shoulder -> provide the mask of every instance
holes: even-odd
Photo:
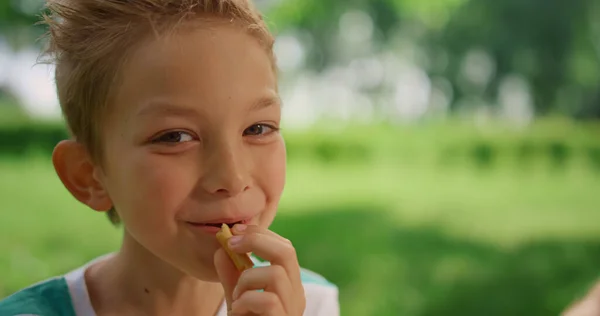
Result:
[[[306,299],[306,307],[304,315],[317,316],[340,316],[339,300],[338,287],[319,274],[310,270],[301,267],[301,280],[304,288]],[[267,266],[271,264],[266,261],[261,261],[254,257],[251,257],[256,266]]]
[[[339,307],[338,287],[322,276],[314,272],[307,269],[301,268],[301,279],[305,290],[306,302],[306,310],[305,315],[319,315],[336,316],[340,314]]]
[[[7,297],[0,301],[0,315],[5,316],[10,316],[25,315],[29,316],[33,315],[38,316],[74,316],[74,314],[66,281],[61,277],[57,277],[33,285],[23,289]]]
[[[337,286],[326,279],[326,278],[319,274],[310,270],[301,267],[301,280],[304,286],[308,286],[329,291],[337,291]]]

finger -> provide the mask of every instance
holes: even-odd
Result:
[[[243,235],[236,235],[229,240],[229,245],[231,250],[237,253],[246,253],[251,252],[258,256],[267,260],[273,265],[280,265],[284,267],[294,287],[301,286],[300,271],[296,252],[292,244],[288,241],[279,236],[275,236],[261,232],[248,232]]]
[[[258,233],[267,235],[272,236],[286,243],[292,244],[291,243],[291,241],[272,231],[268,229],[263,228],[256,225],[253,225],[235,224],[232,229],[232,233],[235,235],[242,235],[250,233]]]
[[[571,316],[594,315],[600,315],[600,283],[597,283],[591,291],[582,299],[576,302],[569,307],[567,309],[561,316]]]
[[[239,279],[236,287],[233,293],[233,301],[237,300],[241,295],[248,291],[257,290],[263,290],[267,292],[275,293],[280,299],[285,310],[287,311],[291,310],[291,304],[293,303],[286,299],[293,297],[293,288],[286,271],[280,265],[273,265],[271,266],[254,268],[243,272]]]
[[[285,311],[278,296],[276,294],[269,292],[248,291],[242,294],[232,305],[231,314],[234,315],[246,315],[251,313],[263,316],[277,316],[286,315]]]
[[[240,272],[238,271],[233,263],[224,250],[225,249],[219,249],[215,252],[214,259],[214,263],[216,271],[224,290],[226,303],[229,310],[233,301],[233,292],[240,276]]]

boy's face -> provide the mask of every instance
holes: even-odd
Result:
[[[219,223],[243,221],[268,228],[273,220],[285,182],[285,148],[283,139],[277,129],[280,123],[280,109],[275,76],[268,56],[257,40],[234,26],[212,25],[146,44],[133,55],[123,70],[123,76],[104,130],[105,165],[98,177],[125,225],[127,237],[160,258],[186,272],[201,278],[214,280],[213,255],[218,246],[214,235]]]

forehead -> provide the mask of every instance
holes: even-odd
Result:
[[[230,104],[248,105],[258,100],[277,95],[276,75],[272,67],[271,57],[256,38],[248,34],[239,26],[223,23],[214,23],[191,29],[143,43],[129,58],[122,70],[120,83],[115,100],[121,107],[125,106],[124,111],[137,112],[146,103],[152,100],[164,100],[199,105],[199,109],[205,109],[209,105],[218,109],[215,105]]]

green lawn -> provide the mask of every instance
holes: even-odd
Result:
[[[447,167],[425,163],[393,165],[390,161],[385,163],[320,165],[296,161],[289,164],[288,185],[273,229],[295,242],[302,265],[324,275],[340,287],[343,315],[556,315],[600,275],[600,174],[577,164],[563,170],[536,168],[526,170],[501,166],[487,170],[463,166]],[[117,249],[119,233],[103,216],[81,206],[71,198],[56,177],[48,160],[29,159],[0,161],[0,199],[4,204],[0,221],[0,298],[28,284],[69,270],[103,253]]]

